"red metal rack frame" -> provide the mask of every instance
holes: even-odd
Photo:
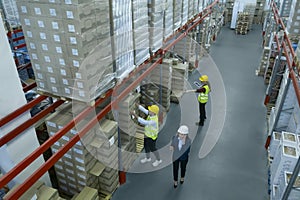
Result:
[[[42,175],[46,173],[48,169],[52,167],[76,142],[80,140],[80,137],[84,136],[87,132],[91,128],[102,118],[121,100],[139,84],[141,80],[145,78],[157,65],[161,63],[163,55],[173,46],[179,41],[186,36],[189,31],[190,31],[203,21],[203,19],[209,15],[212,11],[213,6],[219,2],[216,0],[197,15],[185,25],[180,28],[172,37],[183,31],[178,38],[173,41],[165,48],[159,51],[153,56],[148,60],[144,63],[150,63],[148,62],[152,60],[159,55],[161,57],[154,63],[141,75],[132,83],[112,102],[107,106],[92,120],[78,133],[67,143],[54,154],[39,168],[29,177],[10,194],[6,199],[17,199],[33,185]],[[28,156],[11,170],[2,177],[0,179],[0,188],[8,183],[43,153],[45,151],[72,128],[74,127],[76,123],[85,117],[94,107],[89,107],[75,118],[38,148],[32,153]],[[106,94],[104,98],[98,99],[95,104],[95,106],[99,105],[100,103],[104,101],[112,95],[112,90],[109,90]],[[131,77],[140,70],[139,68],[128,76]],[[140,65],[143,66],[147,66],[144,64]],[[121,86],[124,82],[122,80]],[[189,27],[190,23],[192,25]]]

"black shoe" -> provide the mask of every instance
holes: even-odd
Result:
[[[184,178],[181,178],[180,180],[180,184],[183,184],[184,182]]]
[[[205,115],[204,119],[207,119]]]
[[[178,184],[177,182],[174,182],[174,188],[177,188]]]
[[[204,122],[202,121],[198,122],[196,122],[196,125],[201,126],[205,125],[204,124]]]

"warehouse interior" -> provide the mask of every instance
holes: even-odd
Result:
[[[72,199],[76,200],[119,199],[268,199],[299,199],[300,140],[299,37],[299,24],[300,2],[283,0],[215,0],[137,0],[127,1],[87,0],[0,0],[1,19],[0,32],[1,41],[0,54],[4,56],[0,78],[1,103],[0,117],[0,199]],[[175,187],[173,172],[174,163],[170,147],[173,136],[180,135],[181,125],[186,125],[191,142],[185,179]],[[146,155],[149,126],[142,124],[151,119],[152,114],[156,114],[158,125],[156,147],[162,161],[154,164],[156,154],[150,153],[152,160],[148,163],[140,162]],[[203,87],[202,75],[208,75],[210,91],[207,96],[206,118],[201,126],[200,95],[195,91]],[[139,105],[149,110],[144,115]],[[158,107],[159,111],[152,111],[153,105]]]

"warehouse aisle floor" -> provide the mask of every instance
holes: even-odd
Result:
[[[192,200],[196,199],[205,200],[264,200],[268,198],[267,175],[267,160],[264,145],[266,137],[266,110],[263,104],[264,96],[266,88],[261,77],[254,75],[259,64],[261,53],[261,26],[256,26],[246,35],[236,35],[234,31],[225,26],[211,48],[210,56],[204,58],[200,63],[199,72],[203,75],[208,69],[208,64],[213,63],[218,67],[225,86],[226,99],[211,99],[207,105],[207,112],[208,118],[203,127],[197,127],[195,123],[198,113],[198,107],[192,99],[196,99],[195,94],[183,97],[181,104],[172,104],[164,126],[158,138],[157,147],[162,149],[163,164],[157,171],[151,171],[152,167],[150,164],[142,165],[136,162],[132,170],[140,173],[127,173],[126,182],[117,189],[113,196],[112,200],[163,200],[167,199],[178,200]],[[170,163],[167,147],[171,138],[181,123],[186,123],[190,128],[193,141],[185,182],[175,189],[173,188],[172,167]],[[217,113],[215,104],[224,102],[226,115],[223,115],[225,122],[220,136],[216,144],[210,153],[203,158],[199,159],[198,153],[204,139],[211,134],[210,128],[217,126],[218,121],[213,117],[209,116],[213,110]],[[199,75],[198,71],[194,71],[190,76],[190,83],[195,88],[194,81],[198,79]],[[212,93],[218,91],[212,84]],[[143,168],[150,171],[142,174]]]

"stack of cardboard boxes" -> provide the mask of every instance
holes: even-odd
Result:
[[[132,8],[132,4],[131,0],[110,0],[110,9],[111,17],[110,21],[111,27],[111,31],[113,34],[112,38],[113,42],[113,54],[114,54],[113,58],[116,69],[116,74],[118,81],[122,81],[135,67],[134,63],[133,40],[133,30],[132,32],[133,27]],[[109,14],[108,10],[105,11]]]
[[[139,65],[149,58],[150,57],[149,50],[149,39],[148,18],[148,14],[147,0],[133,0],[132,2],[133,18],[133,31],[134,45],[135,65]]]
[[[181,97],[186,89],[186,85],[188,76],[188,63],[182,63],[177,60],[179,59],[173,59],[172,70],[172,79],[171,90],[172,88],[171,101],[174,102],[179,102],[180,97]]]
[[[300,2],[296,0],[294,0],[292,1],[290,3],[290,1],[285,4],[290,4],[288,8],[290,9],[290,12],[288,16],[287,26],[287,30],[290,35],[298,37],[299,40],[300,32]]]
[[[189,16],[189,12],[188,14],[189,8],[189,0],[182,0],[182,4],[181,9],[182,9],[181,16],[181,22],[182,24],[180,25],[183,25],[187,23]]]
[[[164,36],[163,34],[164,38],[163,39],[165,40],[173,34],[173,0],[165,0],[164,7],[165,11],[164,12],[164,27],[163,25]]]
[[[40,91],[55,95],[88,102],[96,98],[104,91],[107,84],[114,80],[112,64],[111,48],[106,48],[111,46],[109,25],[108,3],[92,0],[87,1],[75,0],[67,0],[61,1],[55,0],[47,1],[43,0],[37,1],[30,0],[28,1],[18,1],[17,3],[28,49],[32,64],[36,77],[37,86]]]
[[[164,10],[164,6],[161,0],[149,0],[148,3],[148,9],[149,23],[150,39],[149,37],[150,43],[150,53],[152,54],[154,53],[162,47],[163,43],[163,32],[164,34],[163,28]]]

